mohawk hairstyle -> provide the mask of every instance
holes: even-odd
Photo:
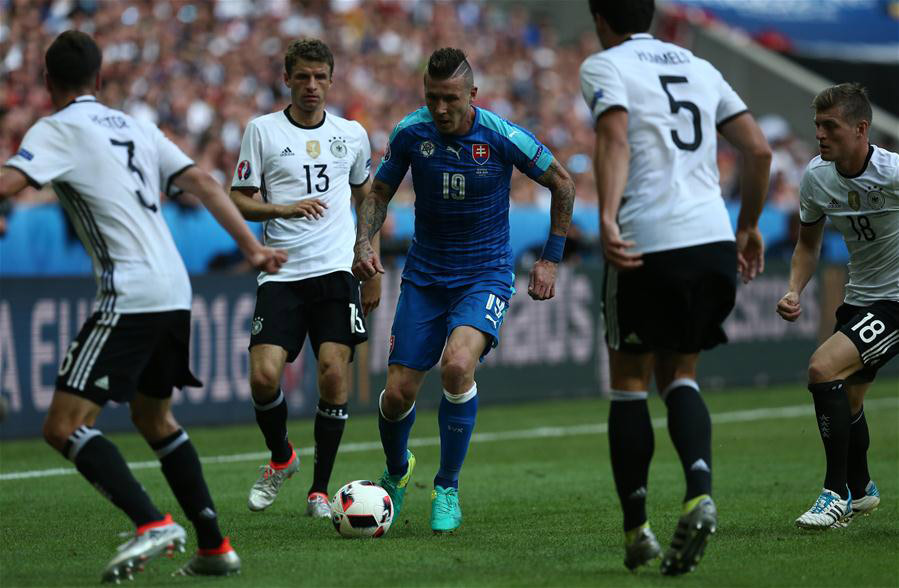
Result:
[[[454,48],[442,48],[435,51],[429,58],[426,76],[434,80],[445,80],[462,76],[468,88],[473,87],[474,83],[473,71],[469,63],[465,54],[462,50]]]

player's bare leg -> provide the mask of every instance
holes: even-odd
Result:
[[[318,352],[318,384],[320,398],[314,424],[315,451],[313,480],[307,495],[306,515],[318,518],[330,518],[331,514],[328,495],[328,485],[340,442],[348,417],[347,407],[349,382],[349,365],[352,349],[347,345],[331,342],[322,342]]]
[[[652,353],[626,353],[609,348],[611,384],[611,400],[608,420],[610,453],[613,475],[623,512],[625,539],[625,566],[632,571],[660,556],[661,548],[649,525],[646,513],[649,468],[654,449],[654,436],[647,404],[649,382],[651,378],[654,359]]]
[[[826,470],[823,489],[811,507],[795,521],[797,526],[807,529],[826,529],[841,522],[851,514],[851,497],[847,482],[847,471],[851,414],[849,397],[845,380],[863,367],[859,353],[852,341],[843,332],[836,332],[814,352],[809,362],[808,373],[808,388],[813,397],[818,428],[824,447],[826,458]]]
[[[670,545],[663,558],[661,570],[664,575],[678,575],[692,571],[702,558],[710,535],[717,530],[717,512],[711,496],[711,424],[709,412],[701,396],[696,379],[696,371],[699,353],[682,353],[661,352],[656,354],[655,374],[657,386],[668,410],[668,430],[680,458],[686,479],[686,489],[682,514]]]
[[[268,344],[258,344],[250,348],[250,384],[257,421],[271,455],[270,461],[260,467],[260,475],[250,490],[247,504],[251,511],[259,511],[269,507],[275,500],[284,482],[299,469],[299,458],[288,439],[287,430],[287,407],[286,400],[280,388],[280,380],[287,357],[287,351],[280,346]]]
[[[136,528],[135,537],[119,547],[115,555],[106,566],[102,575],[103,581],[115,582],[130,578],[150,560],[167,551],[182,548],[186,537],[184,529],[158,511],[141,485],[134,477],[117,448],[103,436],[102,432],[92,427],[102,407],[84,398],[58,389],[53,398],[44,424],[43,433],[48,443],[73,462],[80,473],[106,497],[129,516]]]
[[[427,373],[398,364],[390,364],[388,368],[387,384],[379,399],[379,431],[387,465],[378,482],[390,495],[394,508],[394,519],[398,517],[403,505],[408,484],[415,466],[415,457],[408,449],[408,441],[415,418],[415,399]]]
[[[195,528],[198,542],[198,552],[183,570],[190,568],[193,575],[225,575],[238,572],[240,568],[240,559],[231,547],[228,539],[221,534],[218,524],[217,513],[202,472],[202,468],[197,452],[186,432],[181,428],[171,411],[171,398],[159,398],[138,392],[130,404],[132,420],[138,430],[156,454],[160,462],[162,471],[180,506]]]

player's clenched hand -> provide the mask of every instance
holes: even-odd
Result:
[[[621,239],[619,229],[617,223],[603,223],[601,229],[601,242],[604,256],[607,262],[618,269],[625,270],[638,268],[643,265],[642,255],[638,253],[629,253],[626,251],[637,244],[633,241],[625,241]]]
[[[757,227],[743,229],[738,229],[736,235],[736,242],[738,262],[738,270],[744,283],[747,283],[764,271],[764,244],[762,236]]]
[[[352,269],[353,274],[361,281],[365,281],[373,277],[377,274],[383,274],[384,270],[377,254],[373,249],[369,240],[363,237],[359,239],[354,247],[354,259]]]
[[[556,263],[544,259],[540,259],[535,262],[530,273],[530,277],[528,289],[528,293],[533,300],[546,300],[554,297],[554,287],[557,265]]]
[[[378,307],[381,296],[381,274],[376,275],[363,282],[361,288],[361,297],[363,316],[367,316],[373,310]]]
[[[269,248],[270,247],[260,247],[248,255],[247,258],[251,265],[258,270],[271,274],[276,274],[287,260],[287,254],[286,250]]]
[[[323,216],[326,208],[328,208],[327,204],[315,198],[298,201],[289,205],[281,206],[280,215],[281,218],[290,219],[296,218],[317,219]]]
[[[779,315],[785,320],[792,322],[796,320],[801,315],[801,310],[798,293],[792,291],[785,294],[778,303],[776,310]]]

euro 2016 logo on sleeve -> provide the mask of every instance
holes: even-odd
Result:
[[[248,160],[243,160],[238,164],[237,171],[237,176],[238,180],[247,180],[250,176],[251,172],[251,168],[250,164]]]
[[[477,143],[472,145],[472,158],[478,165],[482,165],[488,161],[490,156],[490,148],[489,144]]]

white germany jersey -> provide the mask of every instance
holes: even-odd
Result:
[[[580,67],[582,93],[595,121],[611,107],[628,111],[629,170],[618,219],[623,239],[636,241],[634,252],[643,253],[680,248],[718,241],[734,241],[734,235],[720,190],[717,163],[717,126],[746,111],[746,105],[711,64],[676,45],[660,41],[647,34],[636,34],[622,44],[588,57]]]
[[[368,180],[371,164],[371,151],[367,133],[359,123],[326,113],[320,124],[314,127],[304,127],[292,119],[288,109],[259,117],[251,121],[244,132],[238,164],[235,170],[232,188],[254,188],[260,191],[264,201],[280,205],[289,205],[304,199],[317,198],[329,206],[320,219],[275,219],[264,222],[265,245],[288,250],[288,261],[277,274],[259,273],[258,284],[270,281],[295,281],[339,271],[351,271],[355,238],[355,227],[351,203],[351,186],[361,186]]]
[[[833,162],[823,161],[819,155],[811,160],[802,177],[800,191],[800,220],[807,225],[821,222],[826,215],[842,235],[849,251],[849,282],[845,290],[845,303],[863,307],[879,300],[899,301],[899,155],[872,145],[862,172],[852,177],[840,175]]]
[[[191,308],[191,288],[187,272],[160,209],[160,189],[170,190],[173,178],[193,165],[192,161],[155,126],[103,105],[92,96],[81,96],[60,111],[39,120],[25,135],[19,151],[5,164],[23,172],[34,186],[39,187],[50,182],[91,258],[98,287],[95,310],[122,313],[156,312]]]

